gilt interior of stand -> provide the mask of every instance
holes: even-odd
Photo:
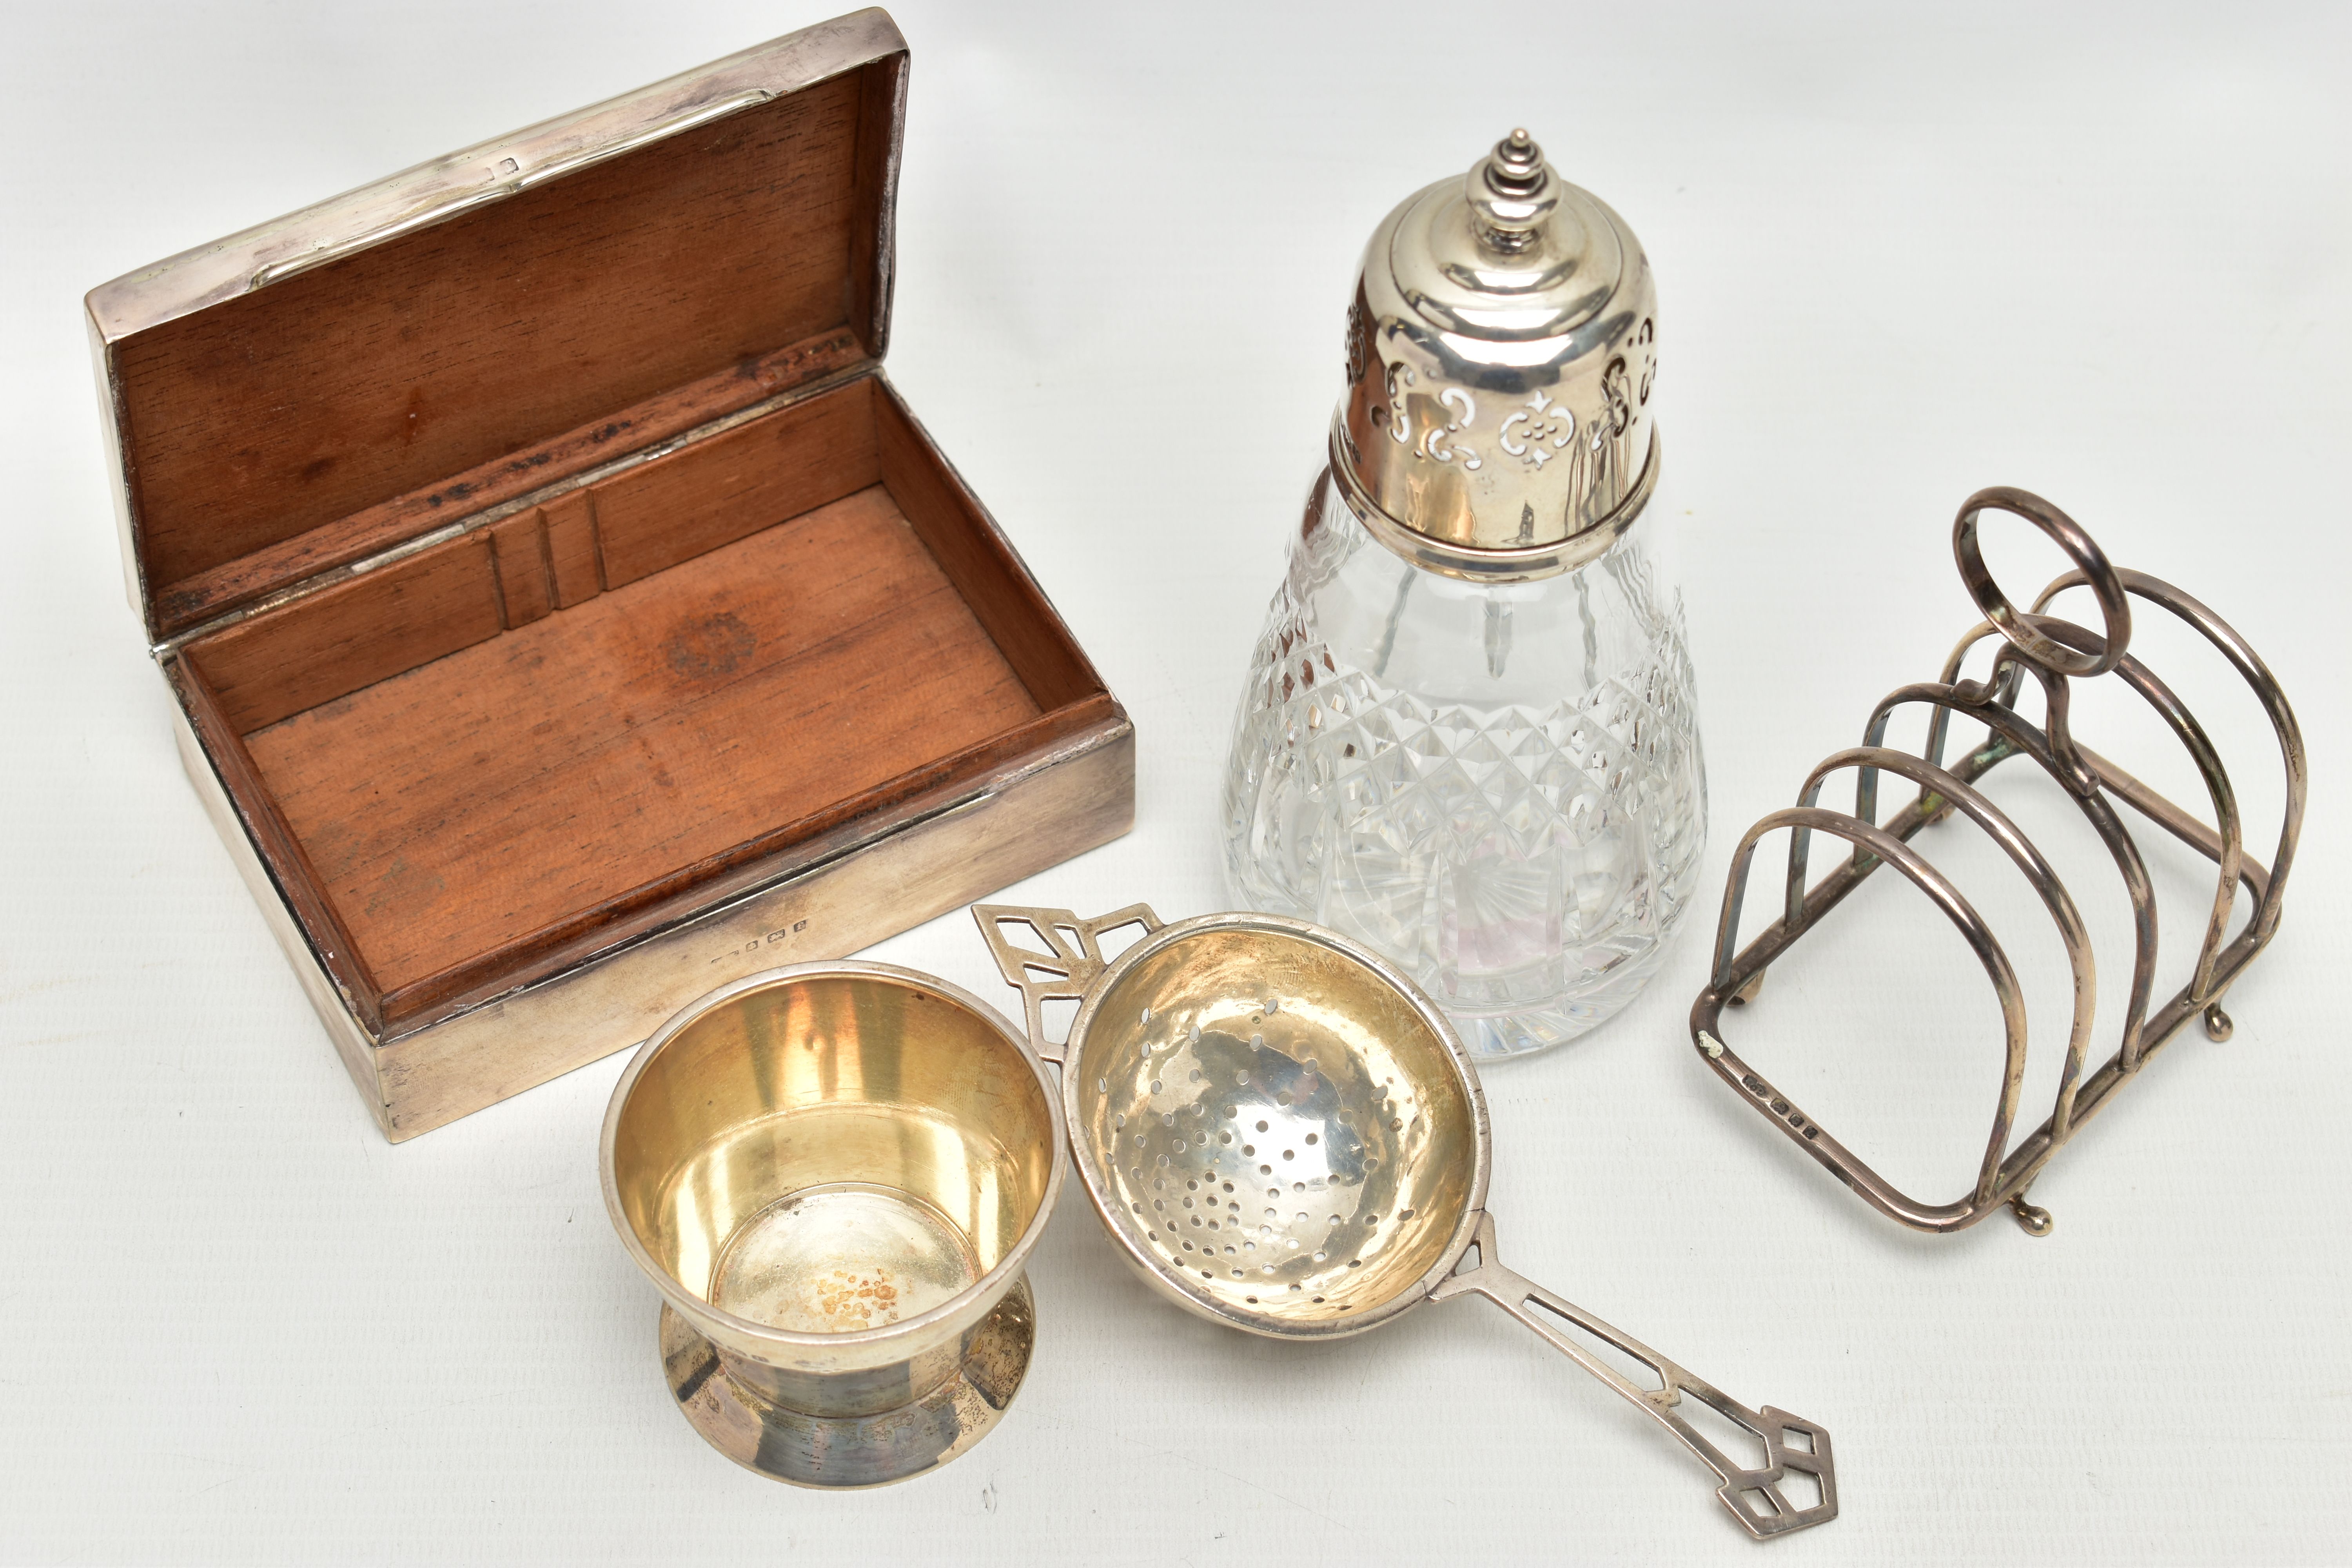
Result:
[[[319,910],[343,937],[351,973],[394,1019],[499,984],[550,947],[598,933],[745,860],[926,790],[952,785],[1088,718],[1105,694],[1075,649],[1055,646],[1006,563],[985,560],[947,476],[879,381],[863,377],[190,644],[184,676],[218,752],[231,752],[285,837]]]

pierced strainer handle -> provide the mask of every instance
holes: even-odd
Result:
[[[1470,1292],[1486,1297],[1644,1413],[1660,1422],[1718,1476],[1718,1499],[1753,1537],[1762,1540],[1824,1523],[1837,1515],[1837,1501],[1830,1436],[1823,1427],[1773,1407],[1749,1409],[1620,1331],[1502,1266],[1497,1257],[1492,1215],[1482,1215],[1474,1243],[1478,1265],[1448,1277],[1433,1292],[1433,1300]],[[1687,1393],[1759,1440],[1766,1461],[1761,1468],[1746,1468],[1733,1460],[1674,1409]],[[1565,1324],[1613,1347],[1650,1370],[1659,1386],[1646,1389],[1615,1370],[1563,1331]],[[1810,1476],[1818,1482],[1820,1500],[1800,1506],[1786,1495],[1782,1485],[1791,1471]]]
[[[1147,905],[1139,903],[1087,921],[1065,909],[975,904],[971,910],[1006,982],[1023,992],[1027,1036],[1039,1058],[1058,1067],[1063,1061],[1067,1043],[1049,1040],[1044,1023],[1043,1004],[1050,1000],[1083,1001],[1106,966],[1098,941],[1104,933],[1131,925],[1141,926],[1148,935],[1164,925]],[[1050,945],[1050,952],[1014,943],[1006,937],[1007,927],[1025,927]]]

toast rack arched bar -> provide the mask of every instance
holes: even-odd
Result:
[[[2234,1027],[2220,1003],[2231,985],[2274,935],[2307,794],[2307,764],[2300,730],[2277,679],[2241,636],[2197,599],[2146,574],[2114,567],[2093,539],[2058,508],[2023,490],[1996,486],[1969,498],[1953,526],[1959,574],[1986,618],[1958,641],[1937,680],[1897,689],[1873,711],[1861,746],[1832,754],[1809,774],[1795,806],[1766,816],[1739,840],[1727,882],[1709,982],[1692,1009],[1692,1042],[1708,1066],[1808,1153],[1881,1212],[1914,1228],[1939,1232],[1963,1229],[2005,1205],[2031,1235],[2048,1235],[2052,1217],[2027,1201],[2027,1189],[2052,1156],[2195,1016],[2213,1040],[2228,1040]],[[1951,1203],[1924,1203],[1894,1186],[1745,1062],[1724,1040],[1723,1010],[1756,999],[1769,966],[1882,865],[1890,865],[1949,917],[1988,973],[2002,1010],[2006,1061],[1985,1152],[1970,1192]],[[2059,931],[2074,984],[2071,1029],[2051,1115],[2011,1149],[2028,1046],[2024,1004],[2008,954],[1964,895],[1909,843],[1921,829],[1958,815],[1991,838],[2042,899]],[[2097,991],[2089,940],[2074,901],[2032,842],[1974,786],[1995,764],[2026,755],[2068,791],[2114,858],[2135,912],[2136,962],[2114,1053],[2085,1077]],[[2266,868],[2246,857],[2237,796],[2209,736],[2168,685],[2128,652],[2133,600],[2165,610],[2201,634],[2247,681],[2272,723],[2285,768],[2285,807],[2273,863]],[[2148,703],[2187,751],[2207,790],[2216,823],[2210,827],[2073,737],[2071,684],[2112,674]],[[2147,868],[2115,801],[2212,859],[2218,885],[2193,968],[2180,992],[2150,1015],[2158,953],[2157,908]],[[2028,612],[2017,609],[1986,571],[1977,542],[1978,519],[1989,510],[2022,517],[2068,553],[2075,567],[2046,585]],[[1751,861],[1763,838],[1784,830],[1790,837],[1782,915],[1735,953]],[[1913,703],[1932,709],[1923,756],[1884,745],[1892,713]],[[2076,586],[2092,590],[2105,626],[2095,632],[2047,613],[2059,595]],[[1818,832],[1849,843],[1851,857],[1809,887],[1809,842]],[[1947,769],[1943,756],[1955,713],[1987,727],[1986,740]],[[1884,825],[1877,821],[1877,786],[1882,773],[1916,785],[1919,794]],[[1818,804],[1828,777],[1847,771],[1855,774],[1855,809],[1850,816]],[[1989,637],[2003,642],[1983,681],[1960,679],[1968,653]],[[2044,724],[2036,727],[2013,706],[2027,674],[2044,693]],[[2228,930],[2241,884],[2252,900],[2251,915],[2233,939]]]

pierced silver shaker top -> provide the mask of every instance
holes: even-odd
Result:
[[[1507,581],[1550,575],[1598,557],[1632,524],[1654,485],[1659,459],[1650,399],[1655,364],[1655,288],[1643,249],[1623,220],[1593,195],[1558,177],[1525,131],[1517,129],[1462,178],[1428,185],[1389,214],[1368,244],[1347,321],[1347,391],[1333,419],[1333,469],[1354,511],[1382,542],[1433,569],[1476,580]]]

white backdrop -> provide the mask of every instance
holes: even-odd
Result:
[[[1705,925],[1736,836],[1858,731],[1879,693],[1932,674],[1970,615],[1949,563],[1949,518],[1979,485],[2021,483],[2064,505],[2122,561],[2179,582],[2240,623],[2273,663],[2311,735],[2314,805],[2281,938],[2231,997],[2235,1040],[2184,1037],[2036,1185],[2059,1227],[2032,1242],[2002,1218],[1944,1239],[1904,1233],[1827,1179],[1704,1071],[1684,1033],[1708,935],[1688,929],[1641,1004],[1569,1050],[1488,1073],[1505,1257],[1750,1402],[1780,1404],[1835,1433],[1843,1517],[1769,1551],[1777,1562],[2342,1560],[2352,1554],[2348,1064],[2325,986],[2347,943],[2345,625],[2352,12],[2255,7],[995,6],[907,1],[912,73],[892,374],[1013,536],[1138,722],[1141,762],[1136,832],[1009,895],[1087,911],[1146,899],[1170,919],[1219,906],[1213,805],[1232,703],[1335,392],[1349,269],[1381,213],[1521,123],[1635,226],[1661,279],[1663,424],[1713,783]],[[1308,1563],[1748,1557],[1700,1470],[1642,1420],[1484,1305],[1432,1306],[1365,1340],[1302,1351],[1183,1318],[1123,1274],[1075,1189],[1035,1260],[1042,1349],[1011,1415],[971,1456],[877,1494],[815,1496],[758,1481],[705,1447],[672,1409],[654,1356],[655,1299],[611,1236],[597,1193],[594,1135],[618,1057],[396,1150],[378,1137],[177,769],[160,684],[121,600],[78,300],[117,273],[433,155],[718,57],[826,15],[812,4],[5,5],[0,27],[0,1560],[593,1560]],[[1737,1037],[1895,1175],[1955,1190],[1994,1089],[1989,994],[1960,947],[1887,887],[1797,952]],[[2163,669],[2213,717],[2266,853],[2280,792],[2252,705],[2178,651]],[[1979,877],[2030,984],[2046,1063],[2063,1013],[2043,916]],[[2127,967],[2113,873],[2078,846],[2059,857],[2102,943],[2105,1050]],[[875,950],[992,996],[1001,988],[961,914]],[[2168,994],[2186,964],[2195,868],[2167,861]],[[2119,710],[2092,742],[2134,766],[2169,744]],[[2008,784],[2036,835],[2082,831],[2024,779]]]

